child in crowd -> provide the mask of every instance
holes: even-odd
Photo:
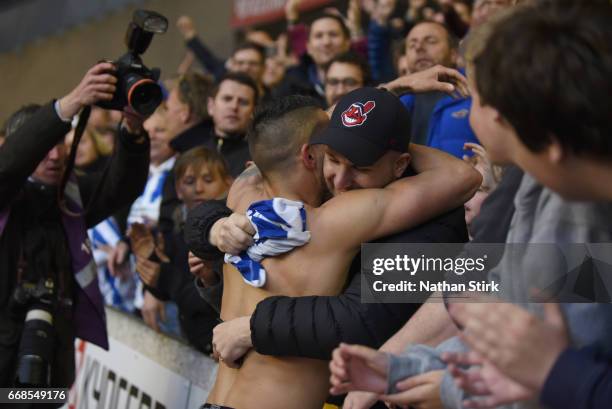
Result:
[[[176,193],[183,204],[177,208],[175,215],[174,230],[169,236],[163,238],[163,250],[159,239],[156,250],[162,250],[164,255],[156,261],[150,259],[150,254],[136,254],[137,260],[136,269],[151,294],[162,300],[170,300],[178,304],[180,325],[183,333],[191,344],[202,352],[211,352],[212,329],[218,322],[218,315],[199,295],[193,282],[193,277],[190,273],[187,261],[188,250],[183,240],[183,227],[188,211],[205,201],[225,198],[233,180],[229,174],[226,163],[218,153],[203,147],[196,147],[184,153],[177,161],[174,169]],[[148,237],[139,238],[132,242],[133,249],[137,248],[139,240],[151,240],[151,232]],[[152,323],[144,316],[146,322],[153,327]]]

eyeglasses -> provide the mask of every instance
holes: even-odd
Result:
[[[325,82],[326,86],[336,87],[337,86],[341,84],[345,87],[353,87],[360,86],[361,82],[353,78],[348,77],[346,78],[328,78]]]

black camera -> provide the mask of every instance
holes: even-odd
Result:
[[[35,283],[24,282],[17,286],[10,301],[10,308],[13,313],[26,313],[17,356],[17,364],[15,376],[15,387],[50,387],[51,368],[53,363],[53,356],[55,344],[55,331],[53,325],[53,316],[55,301],[55,287],[53,281],[49,279],[42,279]]]
[[[162,89],[157,83],[160,73],[160,69],[148,69],[143,63],[140,57],[148,48],[152,40],[154,34],[161,34],[166,32],[168,25],[167,18],[155,12],[144,10],[136,10],[126,32],[125,43],[129,51],[117,60],[111,62],[116,66],[117,87],[112,100],[100,102],[96,105],[106,109],[123,110],[124,106],[129,106],[136,112],[145,116],[152,114],[162,101]]]

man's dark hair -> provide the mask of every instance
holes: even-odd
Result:
[[[264,176],[270,172],[276,172],[290,169],[302,145],[308,143],[317,125],[316,117],[318,113],[322,112],[318,101],[311,97],[298,95],[293,95],[266,102],[256,110],[251,127],[247,135],[251,157]]]
[[[253,90],[254,94],[254,103],[257,103],[259,98],[259,90],[254,80],[248,75],[244,73],[238,72],[228,72],[219,79],[211,90],[210,97],[215,98],[219,92],[220,86],[224,81],[233,81],[249,87]]]
[[[351,36],[350,31],[344,20],[339,16],[334,14],[329,13],[325,13],[314,19],[312,23],[311,24],[311,28],[313,23],[317,21],[323,19],[330,19],[334,20],[340,25],[342,33],[344,34],[345,38],[350,39]]]
[[[353,65],[359,68],[362,73],[363,81],[363,86],[371,85],[372,80],[370,67],[367,61],[362,57],[356,53],[352,51],[348,51],[337,56],[332,59],[324,68],[326,74],[332,64],[337,63],[341,63]]]
[[[32,116],[42,107],[38,104],[29,104],[24,106],[17,111],[12,114],[7,120],[4,126],[4,135],[7,139],[14,133]]]
[[[177,87],[178,94],[180,101],[188,106],[191,114],[198,118],[204,118],[208,116],[206,102],[207,104],[207,96],[212,86],[212,80],[207,76],[197,72],[187,72],[178,78]]]
[[[508,15],[496,22],[483,50],[472,57],[477,88],[483,103],[494,107],[513,126],[522,142],[532,151],[541,151],[555,138],[566,149],[575,154],[585,154],[608,157],[612,155],[612,123],[610,119],[612,87],[612,5],[571,5],[561,1],[561,4],[544,3],[518,7]]]
[[[245,42],[237,46],[233,51],[232,55],[234,55],[238,52],[244,50],[252,50],[258,53],[259,54],[262,65],[265,63],[266,53],[266,52],[265,48],[258,44],[248,41]]]

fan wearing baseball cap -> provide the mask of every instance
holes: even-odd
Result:
[[[315,102],[303,97],[293,96],[266,104],[256,113],[248,139],[251,155],[262,176],[261,186],[254,188],[240,176],[230,190],[228,205],[236,212],[245,213],[252,203],[281,198],[302,205],[302,224],[308,228],[311,239],[279,257],[266,257],[261,262],[266,271],[266,286],[255,287],[246,283],[231,263],[223,266],[224,287],[221,308],[221,317],[224,321],[252,314],[258,302],[272,295],[338,295],[345,284],[351,262],[360,249],[362,243],[392,234],[420,224],[440,213],[460,205],[472,195],[480,183],[481,177],[471,166],[446,154],[427,148],[415,148],[415,165],[421,173],[413,178],[403,178],[382,189],[361,189],[332,198],[322,206],[321,185],[316,148],[309,144],[313,134],[327,125],[329,120]],[[300,357],[271,357],[254,351],[246,355],[240,370],[235,371],[222,364],[219,369],[215,385],[208,398],[208,403],[242,409],[266,407],[281,408],[306,408],[321,407],[327,395],[328,377],[326,361]],[[353,130],[367,125],[368,121],[376,119],[376,105],[384,110],[388,93],[375,90],[365,102],[345,117],[346,128]],[[384,141],[401,150],[399,139],[389,138]],[[384,153],[381,147],[370,160],[375,160]],[[444,181],[438,189],[430,189],[431,184]],[[380,143],[372,139],[372,145],[376,147]]]
[[[333,112],[329,126],[311,139],[311,145],[325,145],[325,154],[323,164],[324,176],[328,190],[334,195],[357,188],[377,188],[386,185],[410,171],[408,167],[410,163],[409,147],[411,130],[411,116],[398,97],[383,89],[366,87],[353,91],[341,98]]]

